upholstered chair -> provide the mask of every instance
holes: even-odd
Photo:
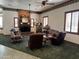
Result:
[[[22,37],[19,31],[11,31],[11,42],[18,42],[22,41]]]
[[[56,37],[51,39],[51,43],[54,45],[58,45],[62,44],[66,35],[66,33],[60,32],[59,31],[59,35]],[[54,36],[56,36],[55,33]]]
[[[28,44],[28,47],[31,49],[41,48],[42,46],[43,38],[43,34],[37,33],[35,34],[31,34],[30,37]]]

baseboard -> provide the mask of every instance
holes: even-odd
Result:
[[[10,34],[2,34],[6,36],[10,36]]]
[[[0,35],[5,35],[1,33],[0,33]]]
[[[71,45],[79,46],[79,44],[72,42],[65,40],[63,41],[73,44]]]

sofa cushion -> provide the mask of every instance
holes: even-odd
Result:
[[[59,31],[55,30],[49,30],[49,34],[53,35],[52,36],[57,38],[59,35]]]

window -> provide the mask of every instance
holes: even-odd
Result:
[[[78,30],[79,26],[78,27],[79,23],[79,11],[74,11],[72,12],[67,12],[65,16],[66,16],[65,29],[66,32],[79,33],[79,28]]]
[[[3,28],[3,18],[1,13],[0,16],[0,28]]]
[[[34,20],[35,19],[31,18],[31,27],[35,26],[34,25]]]
[[[17,29],[18,25],[18,17],[14,17],[14,27],[16,27]]]
[[[48,16],[44,16],[46,17],[43,17],[43,26],[46,26],[48,23]]]

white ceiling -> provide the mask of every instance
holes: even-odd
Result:
[[[54,6],[61,3],[68,1],[69,0],[48,0],[48,3],[54,3],[54,5],[48,5],[42,6],[41,2],[45,0],[0,0],[0,5],[5,6],[3,7],[11,8],[20,9],[29,10],[29,4],[32,4],[30,6],[30,10],[33,11],[38,11],[39,12],[45,10]]]

